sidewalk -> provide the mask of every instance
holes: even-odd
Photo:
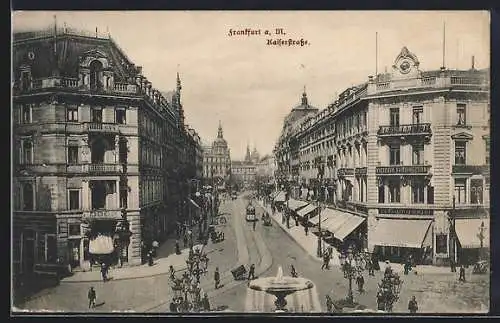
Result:
[[[121,280],[142,278],[155,276],[169,273],[169,268],[171,264],[177,272],[186,268],[186,260],[189,254],[189,248],[183,248],[180,255],[175,255],[175,236],[171,236],[160,245],[157,251],[157,257],[155,257],[153,267],[146,264],[136,266],[120,267],[113,267],[109,269],[108,276],[112,281]],[[102,279],[99,267],[94,269],[96,270],[83,272],[76,272],[71,276],[62,279],[61,283],[97,282],[102,281]],[[196,245],[196,236],[192,235],[195,239],[194,245]],[[181,247],[182,245],[182,241],[180,241]]]
[[[290,223],[290,230],[286,226],[286,222],[284,225],[281,221],[282,213],[277,211],[273,217],[272,212],[270,207],[264,207],[262,201],[258,200],[259,205],[267,211],[278,226],[284,231],[303,249],[315,260],[319,262],[323,262],[321,258],[317,257],[318,237],[311,233],[309,233],[306,237],[303,226],[295,226],[295,221],[291,220]],[[333,248],[333,254],[329,265],[340,265],[339,261],[338,252]],[[325,249],[326,242],[325,244],[324,242],[323,247]]]

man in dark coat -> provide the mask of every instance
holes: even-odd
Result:
[[[94,308],[96,305],[95,301],[96,299],[96,293],[94,289],[94,287],[90,287],[89,291],[88,292],[89,308]]]
[[[255,264],[251,264],[250,269],[249,267],[248,280],[255,279]]]
[[[464,282],[466,281],[465,276],[465,269],[463,265],[460,266],[459,275],[459,280],[460,282]]]
[[[408,309],[410,312],[411,313],[416,313],[418,309],[418,305],[415,296],[412,296],[412,297],[408,304]]]
[[[364,285],[364,278],[362,274],[359,274],[356,279],[356,282],[358,286],[358,291],[361,293],[365,292],[364,291],[363,287]]]
[[[220,268],[216,267],[214,275],[215,287],[215,289],[218,289],[219,288],[220,280],[220,276],[219,269]]]
[[[204,294],[202,301],[203,310],[206,311],[210,311],[210,305],[208,297],[208,295],[209,294],[205,293]]]

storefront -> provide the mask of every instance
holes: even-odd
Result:
[[[275,204],[278,211],[281,212],[285,203],[286,199],[286,192],[282,191],[279,191],[273,199],[274,203]]]
[[[477,218],[473,219],[459,219],[455,220],[455,230],[457,237],[457,247],[458,264],[471,265],[480,260],[488,260],[489,248],[490,247],[489,240],[489,228],[490,226],[488,218],[484,219]]]
[[[403,263],[411,254],[416,264],[427,264],[432,263],[432,237],[431,228],[432,220],[398,219],[393,219],[379,218],[376,225],[371,232],[368,232],[369,244],[374,246],[373,253],[377,254],[378,258],[382,260],[388,260],[392,262]]]
[[[310,218],[318,216],[317,215],[317,210],[319,207],[313,203],[314,204],[309,204],[306,206],[300,209],[296,212],[296,214],[298,218],[303,224],[304,225],[308,223]]]
[[[297,216],[297,211],[302,209],[308,205],[308,202],[298,200],[294,199],[289,199],[288,204],[288,208],[291,212],[291,213],[294,218]]]
[[[326,208],[322,213],[322,216],[324,216],[328,219],[321,224],[322,228],[328,231],[331,235],[330,240],[331,245],[340,250],[346,250],[350,247],[359,251],[364,249],[366,244],[366,231],[365,218],[354,214],[333,209]]]

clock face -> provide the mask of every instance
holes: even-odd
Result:
[[[400,68],[401,73],[406,74],[411,70],[411,66],[409,62],[406,60],[403,60],[399,66],[399,70]]]

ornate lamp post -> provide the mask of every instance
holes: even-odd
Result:
[[[317,191],[317,198],[316,198],[318,217],[318,234],[317,255],[318,257],[322,257],[322,232],[321,225],[322,219],[321,221],[322,206],[320,202],[320,196],[319,192],[324,187],[322,186],[323,182],[324,167],[321,163],[318,166],[318,171],[317,180],[318,178],[317,188],[316,193]]]
[[[347,297],[346,299],[349,304],[353,304],[354,302],[352,286],[352,282],[355,278],[357,273],[356,268],[352,265],[352,261],[354,257],[351,247],[349,247],[347,252],[347,256],[343,255],[341,255],[340,260],[341,266],[344,276],[344,278],[348,279],[349,283],[349,287]]]
[[[479,231],[478,237],[480,241],[480,247],[479,256],[479,260],[483,260],[483,252],[485,235],[484,232],[485,228],[484,221],[482,221],[480,226]]]

